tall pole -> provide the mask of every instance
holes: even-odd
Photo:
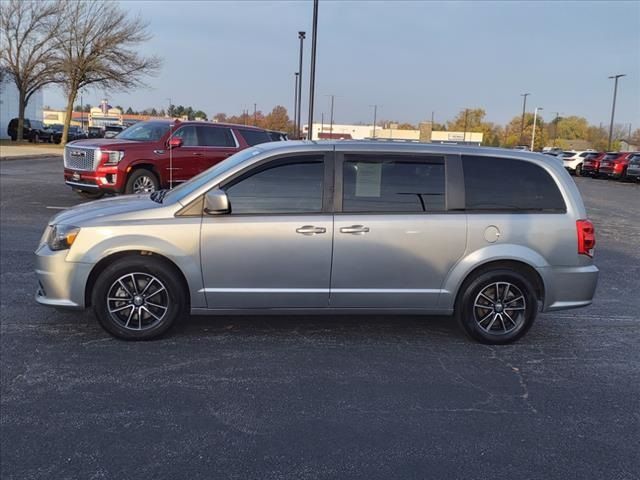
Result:
[[[295,79],[294,96],[294,105],[293,122],[294,138],[297,138],[297,122],[298,116],[297,111],[298,99],[299,91],[298,93],[299,81],[299,72],[295,72],[294,75]]]
[[[81,102],[81,129],[84,130],[84,110],[83,97],[82,92],[80,96]]]
[[[529,93],[525,93],[520,95],[523,96],[523,107],[521,123],[521,129],[520,133],[519,144],[522,145],[523,141],[524,124],[526,107],[526,103],[527,97],[531,94]]]
[[[608,143],[608,150],[611,150],[613,130],[614,118],[615,112],[615,108],[617,92],[618,79],[627,75],[625,74],[619,74],[617,75],[607,77],[610,79],[614,79],[614,91],[612,107],[611,119],[609,132]]]
[[[433,132],[434,126],[434,116],[435,112],[433,111],[432,110],[431,119],[431,126]]]
[[[254,103],[254,126],[257,126],[257,105],[258,104]]]
[[[310,86],[309,103],[309,118],[308,123],[309,127],[308,134],[308,139],[313,140],[313,127],[312,129],[313,121],[314,105],[315,83],[316,53],[317,43],[318,6],[320,0],[314,0],[313,15],[312,43],[311,58]]]
[[[330,108],[330,137],[332,140],[332,134],[334,119],[334,99],[335,95],[330,95],[331,99]]]
[[[298,91],[297,115],[296,124],[296,134],[297,138],[301,138],[301,108],[302,88],[303,66],[303,44],[306,34],[303,30],[298,32],[299,44],[299,50]]]
[[[552,146],[555,147],[556,145],[557,133],[558,129],[558,125],[560,112],[550,112],[555,114],[554,125],[553,143]]]
[[[534,152],[534,144],[536,132],[536,126],[537,116],[538,110],[542,110],[544,108],[540,107],[536,107],[534,111],[534,115],[533,130],[532,135],[531,146],[530,151]]]
[[[464,126],[463,143],[466,143],[466,137],[468,122],[467,124],[468,114],[468,109],[465,109]]]
[[[324,129],[324,112],[322,112],[321,115],[321,127],[319,133],[319,140],[320,138],[320,133],[323,133]]]
[[[632,123],[629,123],[628,134],[628,139],[630,142],[631,137]]]
[[[376,137],[376,131],[377,113],[377,109],[378,105],[376,104],[372,105],[372,106],[374,110],[373,117],[373,129],[372,138],[375,139]]]

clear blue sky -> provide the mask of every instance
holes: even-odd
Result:
[[[430,118],[432,109],[438,122],[449,119],[465,107],[483,107],[490,121],[505,123],[521,112],[521,92],[531,92],[526,110],[541,106],[548,120],[554,111],[586,117],[592,123],[609,123],[613,84],[608,75],[626,73],[619,83],[616,123],[631,123],[640,128],[640,2],[534,2],[336,1],[320,0],[316,89],[317,121],[330,110],[327,94],[335,94],[335,123],[371,122],[373,103],[381,105],[377,118],[414,122]],[[160,76],[149,79],[150,88],[128,93],[107,92],[110,103],[138,109],[166,106],[168,96],[175,103],[202,109],[209,115],[219,112],[240,113],[243,108],[268,110],[278,103],[292,110],[294,79],[298,58],[297,30],[306,30],[304,104],[307,111],[312,5],[310,0],[282,2],[264,1],[205,1],[121,2],[122,7],[149,20],[153,39],[143,46],[141,51],[165,58]],[[46,93],[45,102],[55,108],[65,105],[60,91],[53,89]],[[85,103],[97,104],[104,92],[90,91],[84,94]]]

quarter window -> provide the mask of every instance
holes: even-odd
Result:
[[[317,213],[322,211],[323,193],[324,163],[322,157],[299,157],[279,160],[260,168],[256,173],[251,172],[230,186],[226,188],[232,214],[273,214],[296,213]]]
[[[199,144],[203,146],[230,147],[237,147],[230,129],[223,127],[199,126],[197,128],[199,140]]]
[[[346,156],[343,169],[343,212],[403,212],[412,213],[445,211],[445,176],[444,157],[384,156],[376,157]]]
[[[462,156],[465,184],[466,210],[532,211],[541,211],[564,212],[566,208],[563,198],[555,182],[544,169],[530,162],[512,159],[477,156]]]
[[[272,141],[270,135],[265,131],[257,130],[241,129],[240,132],[245,140],[249,146],[253,146],[258,144]]]

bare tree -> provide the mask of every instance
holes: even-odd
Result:
[[[0,66],[15,83],[19,93],[19,105],[17,139],[21,140],[23,136],[24,117],[25,109],[32,95],[46,85],[55,82],[57,78],[56,53],[56,45],[62,16],[63,0],[56,0],[45,2],[30,0],[5,0],[0,10],[0,29],[1,33]]]
[[[139,17],[131,18],[116,3],[99,0],[69,2],[65,18],[60,43],[60,71],[64,90],[67,96],[65,124],[62,139],[66,140],[75,100],[79,90],[89,85],[106,90],[117,88],[122,91],[144,85],[142,79],[146,76],[155,74],[161,66],[160,58],[154,56],[146,57],[136,52],[139,45],[149,39],[150,35],[147,31],[148,24]]]

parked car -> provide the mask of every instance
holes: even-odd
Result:
[[[68,131],[67,142],[88,138],[88,136],[79,126],[70,125]],[[54,133],[53,142],[58,144],[61,143],[62,135],[63,135],[64,125],[59,124],[50,125],[50,127]]]
[[[585,156],[582,168],[582,175],[585,176],[598,177],[598,173],[601,161],[607,154],[606,152],[593,152]]]
[[[98,198],[107,193],[147,193],[183,182],[239,151],[252,145],[272,141],[265,130],[253,127],[228,124],[203,122],[183,122],[168,120],[154,120],[135,124],[119,134],[116,138],[80,140],[66,146],[64,153],[64,181],[84,198]]]
[[[582,170],[585,157],[593,153],[598,153],[594,150],[578,151],[564,151],[561,155],[563,162],[564,166],[569,172],[574,174],[577,176],[582,176]]]
[[[288,137],[287,133],[277,131],[273,131],[269,130],[267,132],[270,137],[272,141],[287,141]]]
[[[92,127],[88,127],[88,138],[104,138],[104,130],[102,127],[90,126]]]
[[[118,125],[107,125],[104,129],[104,138],[113,138],[117,136],[119,134],[126,129],[126,127]]]
[[[548,154],[551,155],[556,155],[556,156],[563,152],[563,151],[561,148],[557,147],[545,147],[542,149],[542,153]]]
[[[610,178],[625,179],[630,158],[639,152],[613,152],[608,154],[602,159],[599,170],[599,174]]]
[[[409,143],[336,141],[332,142],[273,142],[246,149],[174,189],[87,203],[59,213],[50,220],[36,252],[37,300],[40,304],[81,309],[92,307],[101,325],[110,333],[124,339],[150,339],[165,333],[186,310],[194,314],[265,313],[368,313],[455,314],[467,334],[490,345],[508,343],[522,336],[531,326],[539,310],[547,312],[590,305],[599,273],[593,262],[595,235],[576,185],[558,162],[550,157],[512,150]],[[219,138],[211,125],[197,123],[205,138]],[[185,145],[191,133],[169,139],[169,146]],[[243,131],[239,126],[225,126],[229,135]]]
[[[629,161],[626,174],[628,179],[633,180],[640,181],[640,153],[634,153],[629,159]]]
[[[27,140],[34,143],[45,142],[52,143],[54,138],[54,132],[46,126],[42,121],[29,119],[25,118],[23,126],[23,139]],[[17,140],[18,118],[14,118],[10,120],[7,129],[7,133],[13,142]]]

